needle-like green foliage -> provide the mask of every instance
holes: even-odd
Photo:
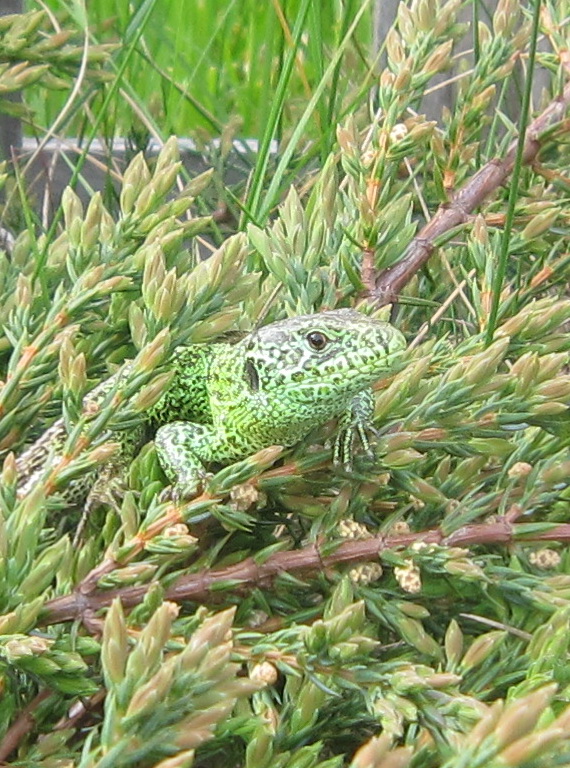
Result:
[[[506,112],[509,88],[540,77],[545,89],[529,103],[529,132],[554,99],[566,104],[569,0],[542,0],[539,28],[531,35],[533,4],[504,0],[472,30],[465,27],[457,0],[403,1],[386,43],[386,66],[374,77],[370,110],[362,100],[320,144],[281,154],[272,176],[262,155],[253,193],[223,186],[218,167],[190,179],[183,178],[176,138],[165,142],[158,156],[137,154],[123,171],[115,204],[95,192],[86,206],[71,187],[62,195],[61,221],[42,229],[32,215],[0,257],[0,377],[0,762],[45,768],[161,768],[243,766],[247,768],[541,768],[569,765],[570,558],[567,552],[570,460],[568,118],[561,119],[526,137],[518,160],[516,196],[485,174],[502,166],[521,124],[519,114]],[[384,269],[403,264],[420,245],[432,253],[421,269],[412,269],[395,305],[371,310],[399,326],[410,342],[402,367],[376,386],[374,460],[360,455],[352,472],[332,468],[328,426],[292,449],[269,448],[228,467],[216,467],[202,494],[181,504],[172,504],[151,443],[142,449],[119,484],[108,470],[119,441],[168,386],[168,358],[177,344],[207,343],[285,316],[374,302]],[[61,460],[22,487],[16,457],[63,415],[67,436]],[[421,111],[424,95],[453,64],[457,91],[450,108],[428,120]],[[64,489],[99,466],[98,496],[85,523]],[[457,203],[458,191],[479,201],[459,225],[430,237],[428,222]],[[333,51],[310,65],[328,84],[351,83],[350,72]],[[244,213],[219,230],[208,211],[209,195],[240,201]],[[95,409],[85,405],[85,395],[127,360],[135,360]],[[19,20],[27,52],[38,50],[36,15]],[[300,114],[330,114],[314,91],[307,96]],[[49,78],[29,55],[21,77]],[[318,28],[318,12],[298,3],[312,28]],[[354,7],[335,40],[341,45],[356,14]],[[204,234],[222,244],[204,259]],[[322,49],[299,33],[307,57]],[[528,69],[529,51],[536,49],[535,70]],[[489,327],[494,295],[497,314]]]

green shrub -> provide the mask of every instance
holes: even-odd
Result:
[[[168,140],[157,158],[136,156],[123,176],[118,210],[108,210],[96,193],[85,210],[71,188],[62,201],[63,223],[47,232],[26,228],[0,263],[3,385],[0,391],[0,447],[5,454],[0,491],[0,663],[2,686],[0,759],[31,766],[245,766],[252,768],[545,766],[568,764],[569,558],[563,543],[568,539],[569,408],[568,259],[564,112],[570,92],[562,89],[568,3],[545,3],[541,23],[548,50],[536,56],[551,78],[552,105],[534,110],[525,143],[508,150],[518,131],[503,112],[506,87],[515,62],[524,60],[523,94],[528,92],[537,37],[518,2],[501,2],[489,25],[479,22],[477,56],[461,76],[454,106],[438,125],[418,113],[423,92],[452,59],[451,43],[467,33],[456,17],[459,3],[425,0],[399,6],[398,21],[387,41],[387,68],[379,75],[374,116],[352,115],[337,129],[338,144],[316,173],[299,176],[276,212],[272,211],[295,157],[286,147],[269,182],[257,171],[257,192],[242,200],[244,224],[204,261],[197,243],[213,224],[195,202],[214,177],[210,172],[180,185],[176,140]],[[213,341],[229,330],[247,331],[258,323],[319,309],[368,304],[397,324],[411,341],[404,367],[376,388],[377,460],[360,459],[352,473],[332,469],[325,428],[292,450],[263,452],[219,471],[199,497],[176,505],[159,494],[164,485],[151,445],[130,466],[127,490],[99,505],[74,543],[78,514],[64,501],[65,484],[109,460],[119,429],[130,428],[165,384],[169,355],[177,344]],[[19,495],[16,456],[62,414],[69,432],[62,460]],[[136,364],[97,414],[83,408],[83,395],[130,357]]]

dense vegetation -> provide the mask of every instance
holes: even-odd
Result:
[[[570,609],[568,491],[570,423],[568,189],[568,1],[500,2],[490,18],[474,0],[470,25],[459,19],[457,0],[414,0],[401,4],[380,65],[369,49],[370,3],[329,3],[336,22],[328,33],[315,3],[275,3],[259,29],[244,15],[242,34],[219,60],[230,67],[217,75],[229,92],[215,124],[195,123],[174,98],[181,72],[161,74],[160,153],[142,152],[110,176],[121,183],[90,195],[86,206],[71,187],[48,221],[27,189],[23,163],[4,167],[4,222],[13,232],[0,256],[1,326],[0,448],[4,455],[0,492],[0,758],[22,766],[322,768],[441,768],[570,765],[569,667]],[[347,305],[391,319],[411,342],[402,369],[376,387],[377,461],[361,457],[352,473],[332,469],[326,429],[292,450],[270,449],[217,472],[201,496],[172,504],[150,443],[130,466],[126,489],[110,483],[78,535],[81,511],[65,503],[64,487],[114,454],[117,430],[129,429],[165,386],[169,356],[177,344],[208,341],[289,315]],[[38,138],[81,132],[81,114],[91,116],[72,177],[78,191],[90,140],[123,131],[145,148],[154,107],[148,91],[126,100],[140,60],[165,69],[151,20],[159,4],[144,1],[121,25],[122,47],[105,38],[105,4],[84,27],[76,5],[0,19],[0,93],[24,91],[24,105],[1,98],[0,109],[18,112]],[[16,456],[62,414],[70,431],[62,459],[19,494]],[[189,178],[164,131],[224,133],[220,149],[204,151],[213,169]],[[261,140],[248,179],[229,184],[224,179],[240,109],[250,114],[247,131]],[[452,66],[456,90],[451,107],[427,120],[421,106],[435,79]],[[83,408],[83,396],[129,357],[136,362],[99,411]],[[216,19],[196,1],[192,56],[203,42],[201,66],[214,60]],[[240,84],[258,49],[262,51],[257,112],[246,105]],[[201,109],[214,110],[220,93],[205,79]],[[250,3],[230,2],[224,22],[236,25]],[[46,96],[49,88],[64,88],[63,104]],[[273,138],[283,139],[276,157],[268,149]]]

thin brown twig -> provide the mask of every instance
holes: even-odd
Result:
[[[15,750],[22,740],[35,726],[35,719],[34,714],[38,708],[52,693],[50,690],[44,689],[34,697],[34,699],[21,711],[15,721],[8,729],[0,745],[0,765],[7,765],[6,761],[10,754]]]
[[[491,522],[467,525],[446,536],[439,528],[419,532],[388,536],[380,535],[368,539],[342,542],[335,548],[328,546],[321,548],[314,543],[300,550],[278,552],[260,563],[251,558],[221,569],[205,570],[179,578],[165,593],[165,599],[177,602],[210,600],[213,594],[220,594],[223,586],[237,592],[249,590],[254,586],[266,587],[282,573],[316,572],[342,565],[350,565],[377,559],[382,552],[392,549],[402,549],[420,541],[441,546],[467,547],[479,544],[493,545],[520,542],[529,543],[541,541],[570,541],[570,524],[545,526],[545,530],[528,533],[528,525],[514,523],[515,515],[507,515]],[[151,584],[108,590],[95,589],[88,593],[78,592],[46,602],[41,622],[44,625],[79,619],[110,605],[114,599],[119,598],[124,607],[133,607],[141,602],[151,587]]]
[[[401,291],[414,275],[429,259],[436,247],[434,242],[445,233],[457,226],[466,223],[474,210],[479,206],[499,187],[505,183],[514,166],[517,143],[516,139],[511,144],[504,158],[494,158],[484,166],[454,194],[450,201],[440,206],[434,216],[412,241],[404,258],[396,264],[381,272],[376,278],[375,287],[370,296],[374,302],[380,306],[394,302]],[[528,127],[523,153],[523,162],[530,165],[534,162],[542,145],[542,134],[563,118],[566,110],[570,104],[570,83],[568,83],[560,96],[552,101],[549,105]]]
[[[61,718],[59,722],[54,727],[54,731],[65,731],[72,728],[76,728],[83,719],[90,714],[104,701],[106,694],[106,690],[100,690],[88,698],[75,702],[73,706],[65,717]]]
[[[469,312],[476,321],[477,313],[463,290],[467,281],[459,283],[446,256],[442,252],[441,257],[442,263],[455,287],[452,297],[459,295]],[[408,158],[404,158],[404,163],[406,167],[408,175],[414,187],[425,221],[429,222],[431,218],[427,202],[418,181],[417,177],[414,173]],[[447,307],[451,301],[451,298],[440,308],[439,314],[436,312],[430,323],[431,326],[436,320],[436,314],[439,318],[445,311],[443,306]],[[363,276],[363,284],[368,285],[365,281]],[[416,337],[415,344],[419,343]],[[362,271],[364,275],[364,262]],[[473,275],[476,272],[472,270]],[[425,325],[427,331],[427,324],[423,324]],[[367,277],[370,281],[370,276]]]
[[[457,284],[455,288],[445,301],[429,320],[429,322],[424,322],[424,323],[413,340],[409,345],[409,349],[413,349],[419,345],[429,330],[444,314],[448,308],[455,299],[457,295],[464,295],[463,290],[467,284],[468,280],[474,277],[476,269],[472,269],[464,280]]]
[[[35,723],[34,713],[40,705],[52,692],[46,689],[37,695],[18,716],[15,722],[10,726],[0,744],[0,766],[9,765],[6,761],[9,757],[18,747],[21,742],[34,727]],[[82,719],[94,711],[104,699],[106,694],[106,690],[100,690],[87,699],[75,702],[68,715],[60,720],[54,727],[54,731],[60,730],[64,731],[78,726]]]

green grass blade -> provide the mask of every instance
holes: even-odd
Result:
[[[266,220],[271,210],[278,200],[282,181],[287,171],[288,166],[323,93],[355,30],[362,17],[367,10],[371,0],[365,0],[360,7],[343,39],[334,54],[320,82],[314,92],[296,126],[286,148],[281,157],[256,218],[262,221]]]
[[[515,207],[518,195],[518,188],[523,162],[523,156],[532,90],[534,68],[540,16],[541,0],[534,0],[533,19],[525,86],[519,124],[519,134],[515,162],[511,179],[504,230],[501,242],[501,250],[493,282],[493,291],[492,302],[486,334],[486,341],[487,345],[491,344],[496,327],[501,293],[506,274],[510,242],[514,218]]]

